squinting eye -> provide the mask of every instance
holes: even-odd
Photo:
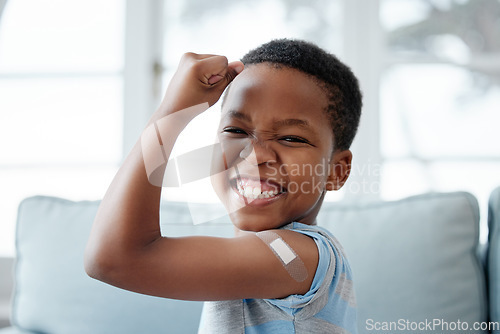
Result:
[[[239,128],[230,127],[228,128],[224,128],[223,131],[224,133],[228,133],[242,135],[248,134],[245,131]]]
[[[305,139],[300,137],[292,136],[287,136],[280,138],[280,140],[291,143],[304,143],[309,144],[309,142]]]

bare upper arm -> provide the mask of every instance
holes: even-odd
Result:
[[[129,254],[118,260],[109,275],[104,275],[104,281],[125,289],[147,294],[175,299],[198,300],[222,300],[248,298],[281,298],[293,294],[303,294],[308,291],[314,277],[318,261],[318,251],[313,239],[300,233],[286,230],[272,230],[288,244],[302,261],[308,274],[306,280],[299,282],[292,278],[282,263],[268,245],[254,234],[233,238],[195,237],[171,238],[160,238],[141,251]]]

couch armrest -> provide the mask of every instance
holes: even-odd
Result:
[[[499,263],[500,259],[500,186],[499,188],[494,189],[489,198],[488,215],[488,226],[489,230],[488,239],[489,244],[487,256],[488,279],[489,301],[490,311],[489,320],[493,322],[500,322],[500,267]],[[499,333],[500,331],[492,331],[495,333]]]
[[[0,328],[6,327],[10,324],[9,320],[10,314],[11,297],[13,289],[13,265],[14,259],[12,258],[0,257]]]
[[[36,334],[33,332],[20,330],[15,327],[8,327],[0,329],[0,334]]]

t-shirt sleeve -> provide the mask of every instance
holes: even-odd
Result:
[[[331,284],[331,282],[325,282],[325,277],[328,277],[327,272],[331,270],[335,271],[335,266],[337,261],[331,261],[331,250],[335,251],[326,238],[317,232],[310,231],[294,230],[295,231],[310,236],[314,240],[318,250],[318,255],[319,255],[317,267],[311,287],[304,295],[293,295],[280,299],[266,299],[267,302],[278,307],[292,315],[319,297],[317,293],[328,293],[328,288],[321,288],[322,286]],[[334,268],[330,268],[332,264]]]

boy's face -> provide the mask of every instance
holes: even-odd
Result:
[[[309,224],[313,224],[322,202],[326,190],[332,190],[340,188],[347,177],[351,158],[350,151],[333,152],[333,133],[325,111],[328,104],[327,96],[313,79],[300,71],[288,68],[277,69],[267,64],[250,65],[235,78],[224,101],[218,133],[223,152],[220,160],[224,165],[219,168],[226,171],[212,176],[212,182],[216,191],[229,213],[233,223],[239,230],[258,231],[276,228],[293,221]]]

